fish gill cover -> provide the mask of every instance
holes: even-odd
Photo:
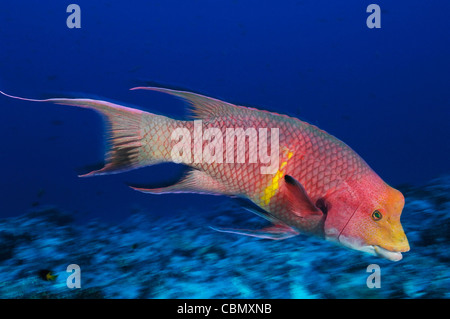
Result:
[[[379,1],[382,27],[369,28],[369,2],[285,1],[282,5],[267,1],[134,1],[76,1],[81,11],[80,25],[71,25],[69,4],[24,1],[4,3],[0,12],[0,90],[13,95],[41,99],[63,97],[100,99],[132,107],[177,119],[189,118],[183,104],[160,94],[127,90],[137,86],[161,86],[201,93],[226,101],[296,117],[329,132],[349,145],[390,185],[402,191],[406,201],[401,220],[412,249],[396,264],[302,235],[278,242],[215,232],[207,226],[257,229],[268,225],[225,196],[182,194],[155,196],[136,192],[125,185],[169,186],[186,173],[182,165],[165,163],[120,174],[81,179],[76,176],[102,167],[104,144],[101,118],[93,112],[73,108],[29,103],[1,97],[0,133],[2,137],[0,194],[0,273],[0,298],[383,298],[448,298],[449,276],[449,141],[450,99],[447,80],[450,73],[448,3],[410,1],[406,4]],[[81,266],[83,289],[68,289],[66,267],[70,264]],[[370,289],[366,284],[369,264],[379,264],[382,270],[382,289]]]

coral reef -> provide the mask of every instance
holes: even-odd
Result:
[[[84,225],[76,224],[69,214],[52,207],[41,207],[19,217],[0,220],[0,298],[450,298],[450,250],[448,246],[450,235],[450,176],[445,176],[419,188],[407,186],[402,187],[407,202],[401,219],[411,246],[411,251],[404,254],[404,259],[396,263],[340,247],[330,243],[302,235],[282,241],[272,241],[215,232],[207,226],[248,227],[255,228],[262,225],[263,220],[236,207],[214,208],[207,216],[186,212],[169,215],[165,218],[156,218],[142,211],[132,214],[127,221],[119,225],[110,225],[97,220]],[[366,267],[371,264],[379,264],[381,271],[381,288],[367,288],[366,281],[369,275]],[[81,288],[68,288],[66,282],[70,274],[65,268],[71,264],[78,264],[81,270]],[[41,269],[51,270],[55,277],[45,281],[38,275]]]

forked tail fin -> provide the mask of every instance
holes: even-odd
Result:
[[[158,115],[100,100],[86,99],[53,98],[40,100],[23,98],[10,95],[0,91],[0,93],[8,97],[25,101],[40,102],[49,102],[64,105],[69,105],[92,109],[103,115],[106,120],[107,126],[106,133],[107,143],[107,147],[105,155],[105,167],[80,176],[89,176],[116,173],[154,164],[160,162],[166,161],[167,156],[167,152],[165,148],[167,141],[166,137],[171,135],[166,132],[168,127],[176,121],[166,117]]]

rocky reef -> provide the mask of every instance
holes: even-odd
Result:
[[[53,207],[39,207],[22,216],[0,220],[0,298],[450,298],[450,176],[445,176],[420,187],[405,186],[401,188],[407,199],[401,222],[410,241],[411,251],[404,254],[403,260],[395,263],[302,235],[282,241],[273,241],[216,232],[207,226],[258,228],[266,222],[237,207],[213,208],[210,213],[201,215],[188,211],[174,213],[166,218],[156,218],[144,211],[134,213],[123,224],[111,225],[97,220],[81,225],[74,222],[70,214]],[[368,288],[366,281],[370,273],[366,269],[372,263],[380,266],[380,288]],[[67,280],[71,273],[66,271],[69,264],[79,264],[81,288],[68,288]],[[42,277],[42,271],[51,272],[51,276]]]

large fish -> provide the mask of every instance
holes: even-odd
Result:
[[[272,226],[259,230],[216,229],[220,231],[273,239],[284,239],[303,233],[312,234],[348,247],[395,261],[402,259],[402,252],[409,251],[409,244],[400,222],[400,217],[404,204],[404,197],[399,191],[389,186],[346,144],[316,127],[292,117],[236,105],[193,93],[153,87],[141,87],[133,89],[144,89],[171,94],[191,104],[194,120],[183,121],[99,100],[58,98],[36,100],[4,95],[22,100],[70,105],[93,109],[105,116],[108,127],[107,133],[108,143],[104,167],[82,176],[89,176],[121,172],[163,162],[183,162],[193,168],[179,183],[168,187],[151,189],[135,188],[140,191],[153,194],[188,192],[231,195],[247,199],[254,205],[253,211],[271,222]]]

